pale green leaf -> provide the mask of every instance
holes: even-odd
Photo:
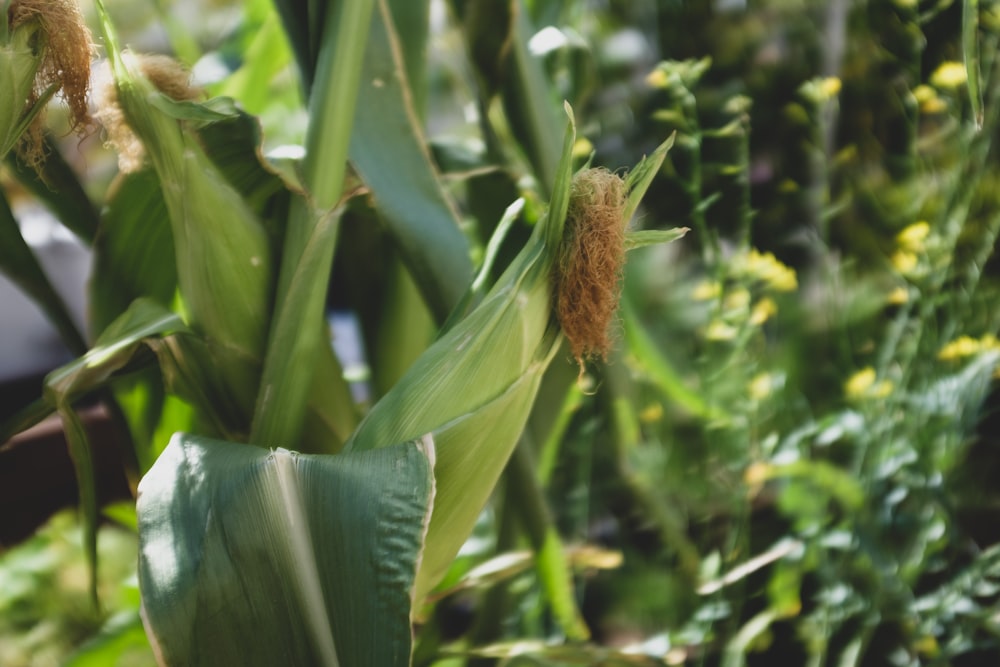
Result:
[[[630,232],[626,232],[625,241],[626,250],[631,250],[648,246],[653,245],[672,242],[681,238],[689,231],[689,228],[673,228],[664,230],[646,230]]]

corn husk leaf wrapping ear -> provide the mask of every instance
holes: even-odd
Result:
[[[145,152],[159,177],[171,223],[176,253],[178,285],[187,308],[192,330],[249,358],[261,359],[266,338],[273,281],[273,265],[267,232],[248,205],[207,156],[193,134],[192,126],[224,119],[236,113],[217,100],[208,106],[171,98],[158,90],[142,73],[138,58],[119,49],[102,3],[98,3],[115,82],[117,100],[128,124],[145,147]]]
[[[436,584],[467,537],[494,486],[523,429],[544,371],[559,347],[560,333],[552,314],[552,269],[556,262],[568,202],[571,173],[571,148],[576,135],[572,119],[566,129],[555,194],[548,211],[525,247],[476,309],[433,344],[414,364],[404,377],[371,410],[348,443],[348,450],[366,450],[402,442],[431,433],[437,445],[437,496],[417,585],[418,601]]]
[[[401,442],[429,433],[435,438],[437,494],[416,589],[417,600],[421,600],[441,578],[468,535],[494,487],[526,423],[544,371],[558,351],[563,335],[554,313],[556,279],[553,272],[559,271],[573,181],[571,152],[576,133],[571,110],[567,105],[568,122],[550,206],[525,246],[479,305],[430,347],[398,383],[370,411],[348,443],[348,450],[366,450]],[[626,183],[631,189],[624,211],[630,215],[670,147],[668,141],[638,167],[639,175]]]
[[[162,664],[189,667],[227,665],[321,665],[405,667],[410,661],[412,585],[434,490],[433,467],[434,446],[430,438],[382,449],[337,456],[311,456],[177,434],[140,484],[137,507],[140,538],[139,573],[147,632]]]

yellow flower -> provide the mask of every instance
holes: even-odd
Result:
[[[795,271],[782,263],[771,253],[761,253],[756,249],[750,249],[745,258],[745,270],[748,275],[763,281],[776,291],[794,291],[797,287],[797,281]]]
[[[894,253],[891,259],[892,266],[902,275],[911,275],[918,264],[918,258],[915,253],[903,250],[899,250]]]
[[[931,84],[939,88],[948,89],[957,88],[967,82],[967,70],[963,63],[955,61],[946,61],[941,64],[933,73],[930,78]]]
[[[969,357],[979,353],[982,347],[980,341],[968,336],[962,336],[947,344],[939,351],[938,356],[940,360],[952,361]]]
[[[724,301],[724,308],[727,310],[733,310],[742,311],[748,307],[751,299],[751,296],[748,290],[744,288],[736,288],[728,293]]]
[[[579,137],[574,143],[572,149],[572,155],[576,158],[585,158],[591,155],[594,150],[593,144],[585,137]]]
[[[771,394],[773,386],[773,378],[770,373],[764,372],[758,374],[750,381],[748,389],[750,397],[754,400],[759,401],[764,399]]]
[[[994,335],[990,334],[986,334],[982,338],[977,339],[964,335],[945,345],[938,353],[938,359],[946,361],[954,361],[970,357],[985,352],[1000,350],[1000,343]]]
[[[752,325],[758,326],[764,323],[772,316],[777,313],[777,306],[775,302],[768,297],[764,297],[754,306],[751,312],[749,320]]]
[[[889,294],[886,300],[889,305],[901,305],[907,303],[909,300],[909,293],[907,289],[903,287],[897,287]]]
[[[896,239],[899,246],[908,250],[915,252],[921,251],[924,247],[924,243],[931,231],[929,223],[925,221],[919,221],[908,226],[897,234]]]
[[[855,373],[845,382],[844,389],[846,395],[850,398],[860,398],[875,384],[876,376],[875,370],[871,367],[867,367]]]
[[[704,280],[696,285],[692,292],[692,298],[699,301],[705,301],[717,298],[721,292],[721,285],[716,281],[712,281]]]
[[[646,76],[646,84],[653,88],[666,88],[668,81],[668,77],[665,71],[660,68],[655,69]]]
[[[941,113],[947,109],[947,104],[943,99],[938,96],[936,91],[930,86],[922,84],[913,89],[913,94],[918,103],[921,112],[925,114],[930,114]]]
[[[832,99],[838,95],[842,87],[842,81],[837,77],[827,77],[821,80],[819,88],[821,93],[826,100]]]
[[[744,482],[749,486],[754,487],[758,487],[770,479],[773,466],[764,462],[754,462],[744,471]]]
[[[663,416],[663,406],[658,402],[653,402],[646,406],[638,415],[640,422],[647,424],[655,423],[661,420]]]
[[[709,325],[705,333],[706,340],[715,341],[725,341],[734,339],[738,333],[736,328],[719,320],[715,320]]]
[[[877,381],[876,371],[870,366],[855,372],[844,384],[845,395],[850,399],[875,398],[884,398],[890,394],[894,387],[893,383],[887,380]]]

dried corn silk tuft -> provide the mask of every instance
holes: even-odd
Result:
[[[8,7],[8,25],[12,31],[34,19],[39,22],[45,45],[42,59],[36,72],[34,86],[26,106],[30,107],[35,104],[46,90],[57,84],[70,110],[70,121],[74,130],[82,134],[90,124],[87,97],[89,92],[91,64],[94,48],[89,31],[75,0],[13,0]],[[38,113],[23,135],[17,152],[20,158],[34,168],[38,168],[43,159],[43,131],[44,113]]]
[[[555,279],[557,315],[574,357],[582,367],[586,358],[606,356],[611,344],[609,329],[618,306],[620,290],[619,286],[625,253],[624,243],[626,222],[623,218],[627,197],[625,182],[618,176],[600,167],[579,172],[573,180],[560,260]]]
[[[106,84],[98,88],[98,110],[95,115],[104,127],[107,135],[107,144],[115,149],[119,156],[119,170],[127,173],[136,171],[142,166],[145,153],[142,143],[132,130],[118,101],[116,85],[109,72]],[[192,101],[201,98],[204,92],[201,88],[191,85],[191,72],[179,62],[167,56],[161,55],[135,55],[139,71],[159,91],[171,99],[182,101]]]

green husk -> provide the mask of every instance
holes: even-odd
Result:
[[[158,91],[142,72],[137,57],[119,50],[101,3],[103,24],[115,81],[116,100],[128,125],[145,147],[145,152],[159,179],[169,215],[175,250],[178,286],[185,305],[188,324],[211,353],[205,356],[220,379],[212,394],[236,402],[217,417],[228,423],[228,431],[248,431],[266,339],[274,285],[272,256],[266,229],[238,192],[229,184],[195,139],[192,126],[229,116],[224,104],[206,106],[187,101],[185,91],[172,90],[173,98]],[[161,71],[165,64],[158,60],[156,69]],[[217,402],[208,396],[207,407]]]
[[[35,75],[41,63],[44,46],[44,35],[37,20],[20,26],[9,35],[9,41],[0,42],[0,91],[5,91],[0,98],[0,159],[16,146],[24,132],[55,91],[51,89],[44,98],[29,107],[28,103],[33,92]]]

